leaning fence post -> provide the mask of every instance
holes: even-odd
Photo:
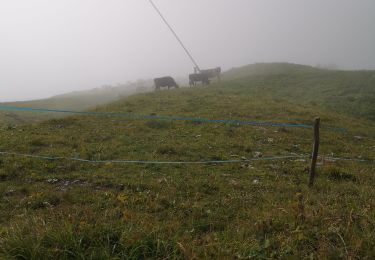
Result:
[[[320,138],[319,134],[320,124],[320,118],[316,118],[314,124],[314,139],[312,155],[311,162],[310,170],[309,175],[309,186],[312,187],[314,183],[316,166],[316,162],[317,162]]]

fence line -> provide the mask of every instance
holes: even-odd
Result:
[[[39,108],[23,107],[12,106],[0,105],[0,110],[17,111],[41,112],[50,113],[57,113],[74,114],[91,116],[110,117],[126,117],[135,120],[154,120],[177,121],[189,121],[199,123],[218,123],[234,125],[260,126],[281,127],[307,128],[310,129],[314,126],[306,124],[294,124],[284,123],[266,122],[244,121],[236,120],[214,119],[187,117],[160,116],[154,115],[140,115],[125,113],[98,112],[68,110]],[[326,128],[332,130],[342,132],[346,132],[347,130],[343,128],[336,128],[327,126]]]
[[[278,156],[270,157],[248,158],[240,160],[218,160],[196,161],[155,161],[133,160],[92,160],[76,158],[72,157],[50,156],[45,156],[28,154],[12,152],[0,152],[0,155],[7,156],[25,157],[28,158],[41,159],[54,161],[57,160],[66,160],[97,164],[113,163],[116,164],[220,164],[241,163],[253,161],[260,161],[279,160],[294,159],[309,158],[309,155],[293,156]]]
[[[323,156],[319,156],[320,159],[324,158],[325,160],[334,161],[349,161],[360,162],[371,163],[375,163],[375,160],[360,159],[354,158],[345,158],[335,157]]]
[[[156,161],[134,160],[93,160],[83,159],[72,157],[50,156],[37,155],[21,153],[11,152],[0,152],[0,155],[4,156],[8,156],[23,157],[28,158],[41,159],[53,161],[60,160],[67,160],[87,163],[98,164],[104,164],[108,163],[119,164],[173,164],[177,165],[188,164],[229,164],[242,163],[256,161],[268,161],[277,160],[300,159],[307,159],[311,158],[311,155],[301,155],[281,156],[249,158],[244,159],[240,160],[218,160],[196,161]],[[375,163],[375,160],[370,160],[350,158],[331,157],[323,156],[319,156],[320,159],[324,158],[325,160],[336,161],[349,161],[369,163]]]

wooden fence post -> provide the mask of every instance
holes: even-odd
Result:
[[[309,186],[312,187],[314,183],[316,166],[318,155],[319,146],[320,138],[319,129],[320,131],[320,118],[316,118],[314,124],[314,139],[312,155],[311,162],[310,170],[309,175]]]

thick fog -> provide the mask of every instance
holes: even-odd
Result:
[[[0,0],[0,101],[40,98],[71,91],[93,88],[105,84],[123,83],[141,78],[150,78],[167,75],[184,76],[193,71],[193,66],[181,47],[147,0]],[[202,68],[221,66],[225,69],[250,63],[282,61],[314,65],[319,64],[336,64],[343,69],[375,69],[375,0],[370,0],[154,0]]]

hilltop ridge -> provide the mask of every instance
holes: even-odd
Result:
[[[309,66],[303,65],[284,63],[263,63],[261,64],[254,64],[238,68],[234,68],[224,73],[223,79],[229,81],[237,86],[241,86],[254,94],[259,93],[299,104],[309,104],[323,107],[336,112],[365,118],[375,120],[375,79],[375,71],[370,70],[352,71],[321,69]]]

